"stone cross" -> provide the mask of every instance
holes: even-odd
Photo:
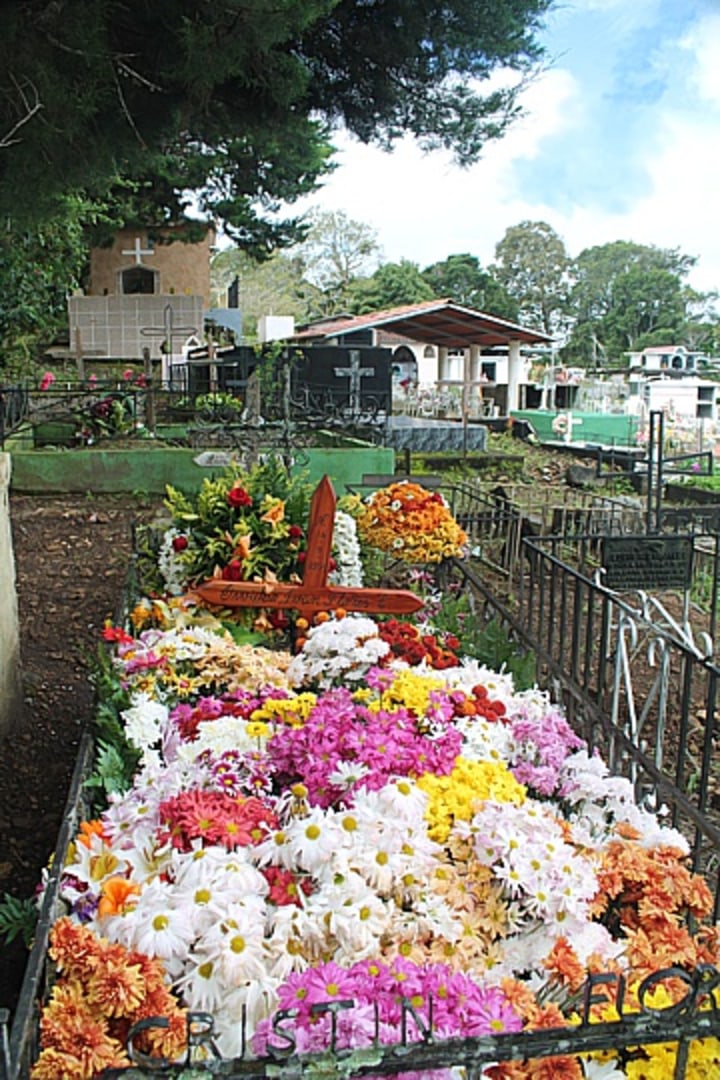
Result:
[[[214,605],[230,608],[257,608],[294,609],[311,624],[315,615],[322,611],[344,610],[371,613],[405,614],[420,610],[424,602],[414,593],[408,590],[335,586],[328,584],[334,525],[336,496],[329,478],[325,475],[318,485],[312,498],[307,538],[307,555],[301,584],[289,584],[277,582],[233,582],[218,578],[209,579],[193,590],[203,600]]]
[[[163,313],[163,328],[155,327],[141,328],[140,333],[144,336],[156,337],[160,336],[167,345],[167,352],[171,357],[173,354],[173,338],[176,336],[187,337],[188,335],[197,333],[197,328],[193,327],[176,327],[174,324],[174,314],[172,305],[168,303],[165,305]]]
[[[349,390],[350,410],[353,417],[357,417],[361,409],[361,379],[366,376],[373,376],[375,372],[375,367],[360,367],[360,350],[350,350],[350,367],[334,367],[334,374],[339,377],[346,376],[350,379]]]
[[[129,250],[122,250],[120,254],[127,255],[134,255],[136,265],[142,265],[142,257],[153,255],[154,251],[151,249],[142,249],[140,237],[136,237],[134,248]]]

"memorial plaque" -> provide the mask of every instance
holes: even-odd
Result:
[[[603,538],[603,565],[605,570],[604,585],[616,591],[661,591],[667,589],[686,589],[690,587],[692,571],[693,539],[686,536],[615,536]]]

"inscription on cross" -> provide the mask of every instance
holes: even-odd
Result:
[[[343,609],[356,612],[396,614],[408,614],[423,608],[423,601],[414,593],[408,590],[335,586],[328,583],[333,536],[336,496],[329,478],[325,475],[318,485],[312,498],[307,539],[307,553],[302,584],[271,582],[233,582],[220,579],[209,579],[194,590],[205,602],[229,608],[266,608],[295,610],[310,623],[319,612]]]
[[[334,367],[334,374],[339,377],[349,377],[349,406],[352,417],[356,418],[361,412],[361,378],[375,375],[375,367],[361,367],[360,350],[349,350],[350,362],[349,367]]]

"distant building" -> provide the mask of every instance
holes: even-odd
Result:
[[[214,248],[215,231],[209,226],[201,242],[184,242],[179,227],[154,230],[143,228],[122,229],[116,235],[111,246],[91,249],[88,293],[74,295],[68,298],[70,352],[92,357],[134,360],[142,357],[144,348],[149,348],[152,358],[180,355],[186,339],[203,336],[204,314],[210,303],[210,259]]]

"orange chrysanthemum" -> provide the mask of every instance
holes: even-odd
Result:
[[[585,981],[587,973],[585,967],[581,964],[575,951],[565,937],[561,937],[556,940],[551,951],[544,961],[545,968],[555,976],[564,985],[575,991],[579,989]]]

